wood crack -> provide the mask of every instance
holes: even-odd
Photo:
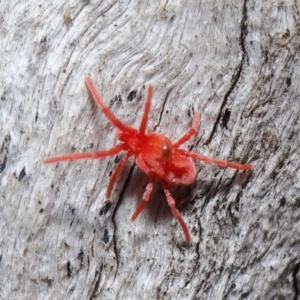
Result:
[[[246,51],[245,42],[248,30],[247,27],[247,22],[248,18],[247,13],[247,0],[245,0],[243,6],[241,22],[240,38],[240,42],[242,53],[242,57],[236,69],[236,71],[233,75],[231,80],[231,84],[225,95],[220,108],[219,113],[216,120],[210,135],[206,142],[204,143],[205,145],[209,144],[220,121],[222,116],[222,112],[227,103],[229,97],[232,93],[235,88],[236,88],[237,84],[240,79],[244,64],[245,60],[248,56]]]
[[[297,283],[297,276],[299,272],[300,268],[300,262],[298,262],[295,267],[292,274],[293,280],[293,285],[294,293],[295,291],[294,298],[292,299],[296,300],[299,299],[300,293],[299,287]]]

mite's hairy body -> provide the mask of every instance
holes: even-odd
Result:
[[[253,166],[249,164],[241,164],[203,156],[194,152],[184,150],[179,148],[184,143],[190,139],[197,131],[199,125],[200,115],[199,110],[194,114],[191,128],[177,141],[173,142],[165,135],[158,133],[146,133],[146,129],[153,93],[153,86],[149,86],[143,115],[139,129],[133,128],[123,123],[117,118],[103,101],[96,88],[91,78],[87,76],[86,83],[95,101],[106,116],[118,130],[117,138],[120,142],[111,149],[87,153],[79,153],[67,154],[48,158],[44,160],[46,164],[72,160],[85,159],[98,159],[109,156],[115,155],[122,151],[126,152],[114,171],[111,177],[108,185],[106,197],[110,199],[114,184],[123,168],[130,157],[134,156],[137,166],[146,174],[150,177],[141,201],[131,219],[135,220],[142,210],[148,201],[153,189],[155,178],[160,180],[169,205],[174,216],[182,227],[187,242],[190,242],[190,235],[186,225],[175,205],[175,202],[169,189],[169,185],[188,185],[194,182],[196,175],[196,170],[195,165],[192,159],[200,160],[210,164],[215,164],[222,167],[228,167],[240,170],[252,170]]]

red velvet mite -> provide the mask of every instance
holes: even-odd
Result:
[[[131,218],[132,222],[136,219],[143,209],[148,201],[153,189],[155,178],[158,178],[162,184],[164,192],[173,215],[177,220],[182,228],[187,242],[189,243],[191,239],[187,226],[176,207],[175,202],[170,192],[169,185],[189,185],[194,182],[196,175],[196,168],[192,158],[210,164],[242,170],[253,170],[252,164],[243,164],[231,162],[224,160],[212,158],[179,148],[180,146],[189,140],[197,131],[199,124],[200,116],[200,112],[196,111],[193,117],[191,128],[180,138],[173,143],[167,136],[156,132],[146,133],[146,128],[148,120],[153,92],[153,88],[150,84],[148,88],[146,101],[144,111],[140,125],[138,129],[132,127],[125,124],[115,116],[109,108],[103,101],[94,83],[90,77],[86,77],[85,82],[95,101],[105,115],[118,130],[117,136],[118,144],[111,149],[93,152],[67,154],[48,158],[43,161],[46,164],[83,159],[99,159],[104,157],[113,156],[122,151],[126,153],[116,167],[111,177],[108,185],[106,197],[110,198],[115,183],[124,166],[130,157],[134,156],[136,165],[150,178],[141,201]]]

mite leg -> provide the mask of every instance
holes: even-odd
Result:
[[[90,77],[86,77],[85,81],[88,88],[93,97],[93,98],[96,103],[100,108],[102,111],[111,122],[112,124],[122,131],[134,131],[134,129],[127,125],[126,125],[120,121],[103,101],[100,95],[97,90],[95,85],[93,81]]]
[[[118,164],[113,173],[110,179],[107,190],[106,198],[110,198],[113,188],[114,185],[119,175],[123,169],[130,156],[133,154],[128,152],[126,154]]]
[[[200,120],[200,112],[198,111],[197,110],[194,114],[192,124],[192,126],[186,134],[184,135],[178,140],[172,144],[173,147],[178,148],[179,146],[187,141],[197,132]]]
[[[131,220],[134,221],[138,216],[144,208],[148,201],[151,193],[153,189],[154,183],[154,179],[155,178],[151,177],[149,183],[147,185],[141,201],[133,215],[132,214]]]
[[[197,153],[191,152],[190,151],[178,150],[181,153],[187,157],[189,157],[202,161],[209,164],[214,164],[224,168],[227,167],[236,169],[241,170],[253,170],[253,165],[249,164],[243,164],[231,162],[225,160],[217,159],[201,155]]]
[[[162,182],[165,195],[166,195],[167,201],[174,217],[175,217],[181,226],[185,236],[187,244],[188,242],[189,244],[191,240],[189,232],[186,224],[182,218],[180,213],[177,209],[175,205],[175,201],[172,196],[168,186],[166,183]]]
[[[43,161],[45,164],[58,163],[56,162],[68,161],[84,159],[99,159],[105,157],[112,156],[117,154],[121,151],[126,149],[125,148],[123,144],[120,144],[108,150],[84,153],[73,153],[57,156],[52,157],[48,158]]]
[[[151,101],[153,94],[153,86],[151,85],[149,85],[147,93],[147,99],[146,99],[144,111],[142,119],[139,130],[140,133],[145,133],[146,128],[148,120],[151,105]]]

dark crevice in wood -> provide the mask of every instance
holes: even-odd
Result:
[[[220,108],[219,113],[216,120],[210,135],[205,143],[205,145],[209,144],[215,132],[223,114],[222,113],[223,110],[227,103],[229,97],[233,91],[236,87],[241,75],[246,57],[248,57],[246,50],[245,44],[245,40],[248,32],[247,25],[248,16],[247,15],[247,0],[245,0],[243,6],[241,22],[240,40],[240,44],[242,52],[242,57],[236,69],[237,70],[232,77],[231,82],[231,84],[225,95]]]
[[[133,172],[135,165],[135,163],[131,168],[128,175],[122,190],[120,194],[119,198],[114,208],[112,215],[112,221],[114,229],[113,238],[113,247],[116,259],[116,267],[115,278],[116,278],[118,270],[119,264],[119,254],[117,244],[116,235],[115,233],[116,229],[115,216],[119,207],[123,200],[124,196],[124,194],[130,181],[132,177]]]
[[[3,172],[6,167],[7,163],[7,155],[9,152],[9,147],[11,138],[10,135],[7,135],[5,138],[1,147],[0,154],[0,175]],[[3,158],[1,161],[1,157],[3,154]]]
[[[296,300],[300,298],[300,292],[299,287],[297,283],[297,274],[299,273],[300,267],[300,262],[298,262],[295,267],[292,274],[293,280],[293,286],[295,294],[293,299]]]
[[[133,90],[132,92],[131,90],[127,97],[127,101],[131,102],[132,101],[136,98],[137,98],[137,90]]]
[[[114,278],[115,279],[117,275],[119,266],[119,256],[116,238],[115,232],[113,235],[113,249],[115,254],[116,260],[116,269],[115,273]],[[115,227],[115,222],[113,221],[114,229]]]
[[[69,260],[66,265],[67,272],[67,276],[70,278],[72,275],[71,263]]]
[[[0,162],[0,174],[3,172],[6,167],[7,160],[7,156],[5,155],[3,160],[4,161]]]
[[[101,209],[100,210],[99,216],[104,216],[108,213],[112,206],[113,205],[111,201],[108,200],[104,202]]]
[[[153,131],[156,131],[156,129],[159,125],[160,124],[161,124],[163,114],[165,110],[165,106],[167,102],[167,98],[168,99],[170,94],[172,90],[172,87],[167,93],[162,105],[161,114],[160,112],[158,123],[157,121],[157,125],[155,125]],[[150,113],[151,115],[151,112]]]
[[[190,278],[189,276],[189,278],[185,283],[183,287],[183,289],[187,287],[190,283],[193,277],[192,275]]]
[[[84,257],[84,253],[83,248],[81,248],[79,253],[78,254],[77,258],[80,262],[82,265]]]
[[[87,299],[91,300],[94,299],[97,291],[98,290],[101,279],[101,275],[103,267],[102,265],[100,271],[96,270],[95,273],[95,278],[97,278],[94,286],[92,290],[89,298]]]
[[[227,125],[230,119],[231,111],[230,109],[226,108],[224,114],[222,118],[221,123],[222,128],[228,129]]]
[[[24,166],[23,168],[19,174],[18,179],[19,181],[23,181],[22,180],[26,175],[26,171]]]
[[[110,241],[110,237],[109,232],[107,226],[105,226],[103,234],[102,241],[106,244]]]

